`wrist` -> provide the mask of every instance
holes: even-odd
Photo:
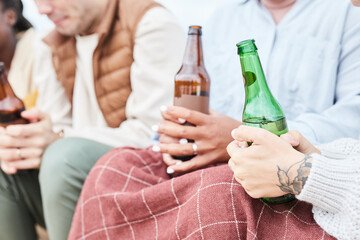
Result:
[[[287,168],[281,168],[279,165],[277,175],[278,175],[279,187],[282,191],[286,193],[290,193],[295,195],[299,195],[301,192],[303,188],[306,183],[308,176],[309,176],[312,165],[312,157],[308,155],[303,155],[302,159],[298,161],[295,162]]]

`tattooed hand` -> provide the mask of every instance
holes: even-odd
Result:
[[[286,170],[281,169],[278,165],[278,169],[277,173],[280,185],[279,186],[281,190],[285,193],[290,193],[296,195],[300,194],[301,191],[306,182],[312,166],[311,160],[310,156],[306,155],[301,161],[297,162],[292,165]],[[296,170],[296,173],[293,171]],[[294,177],[291,176],[296,176]]]
[[[230,156],[229,165],[234,174],[235,178],[244,188],[250,196],[254,198],[269,197],[276,197],[291,193],[296,195],[300,193],[305,184],[311,168],[311,157],[307,155],[319,151],[297,132],[291,132],[282,137],[279,137],[263,129],[246,126],[241,126],[232,132],[232,135],[235,140],[227,146],[227,150]],[[303,153],[294,149],[294,146],[305,152]],[[247,142],[252,142],[252,146],[248,146]]]

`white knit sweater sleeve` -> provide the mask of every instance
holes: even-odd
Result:
[[[329,234],[339,239],[360,239],[360,145],[360,141],[352,139],[343,139],[324,145],[318,147],[323,155],[313,154],[313,159],[311,171],[307,181],[301,193],[297,198],[300,200],[313,204],[313,208],[314,218],[319,225]]]

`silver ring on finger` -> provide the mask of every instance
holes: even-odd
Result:
[[[193,151],[193,155],[197,155],[197,151],[198,147],[196,143],[193,143],[192,145]]]
[[[22,157],[21,153],[21,149],[19,148],[17,148],[16,151],[16,155],[18,159],[21,159]]]

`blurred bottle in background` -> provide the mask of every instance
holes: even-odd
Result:
[[[5,70],[5,66],[3,62],[0,62],[0,126],[5,127],[9,125],[18,124],[25,124],[29,122],[21,117],[21,112],[25,110],[24,102],[16,96],[9,83],[7,79],[7,74]]]
[[[201,36],[202,35],[201,26],[189,26],[188,38],[184,56],[182,65],[175,78],[174,106],[180,106],[207,114],[209,113],[209,103],[210,83],[210,79],[204,64],[202,47]],[[173,156],[173,158],[185,161],[194,157],[194,155],[190,156]],[[185,125],[193,125],[192,123],[186,122]],[[193,140],[188,140],[188,142],[193,142]]]

